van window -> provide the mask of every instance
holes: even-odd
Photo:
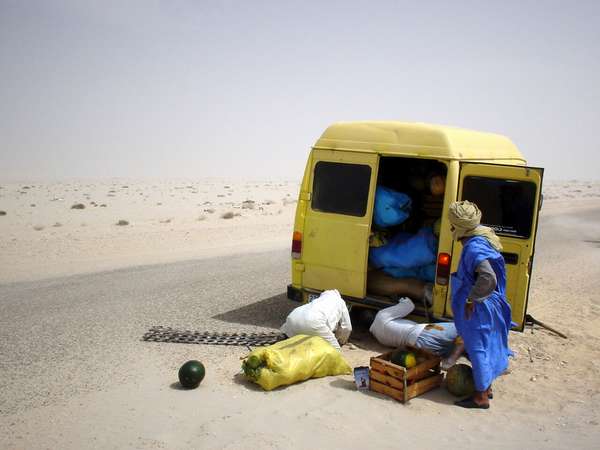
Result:
[[[329,162],[320,161],[315,165],[311,206],[313,210],[318,211],[363,217],[366,213],[371,174],[371,167],[367,165]]]
[[[497,234],[525,239],[530,237],[533,219],[536,190],[536,185],[530,182],[469,176],[464,179],[462,199],[474,202],[482,212],[482,218],[481,223],[494,229]]]

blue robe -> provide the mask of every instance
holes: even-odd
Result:
[[[474,381],[476,390],[482,392],[489,388],[494,380],[508,368],[508,358],[512,353],[508,346],[508,335],[511,325],[511,309],[505,297],[506,275],[504,260],[501,254],[492,247],[486,238],[479,236],[474,236],[463,241],[463,249],[460,259],[458,270],[451,276],[452,300],[452,308],[457,331],[464,341],[466,351],[472,364]],[[475,282],[477,266],[486,259],[488,260],[497,277],[497,285],[493,293],[484,302],[474,302],[474,311],[468,321],[465,316],[465,304],[469,293]]]

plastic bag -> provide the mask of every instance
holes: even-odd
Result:
[[[318,336],[298,335],[269,346],[256,349],[249,354],[242,363],[242,368],[247,378],[261,386],[264,390],[269,391],[283,385],[288,385],[309,379],[333,375],[349,374],[352,372],[351,368],[339,352],[322,338]]]
[[[402,223],[409,217],[412,206],[412,200],[408,195],[382,186],[378,186],[376,192],[373,221],[378,227],[385,228],[391,226],[398,225]]]
[[[369,251],[369,260],[372,266],[376,268],[394,268],[415,269],[420,266],[427,266],[436,262],[437,240],[430,227],[425,227],[420,229],[416,235],[412,235],[405,233],[399,233],[392,238],[392,240],[385,245],[380,247],[372,247]]]

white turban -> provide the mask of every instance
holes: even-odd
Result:
[[[450,205],[449,210],[448,217],[451,224],[454,228],[453,232],[453,238],[457,240],[467,237],[476,236],[484,236],[497,251],[502,251],[502,246],[498,237],[492,229],[488,227],[480,225],[481,218],[482,214],[478,207],[473,202],[466,201],[454,202]]]

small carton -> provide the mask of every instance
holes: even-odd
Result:
[[[365,366],[362,366],[354,368],[354,377],[356,386],[358,390],[370,390],[370,384],[369,367]]]

